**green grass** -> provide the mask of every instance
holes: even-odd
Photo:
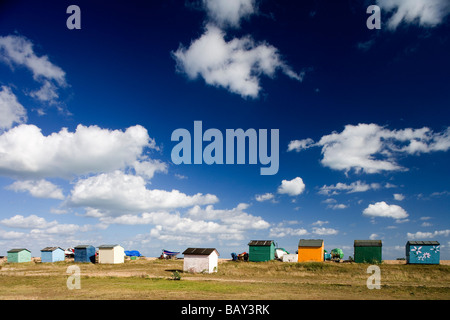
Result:
[[[183,260],[145,260],[141,259],[118,265],[78,264],[81,272],[81,289],[69,290],[66,285],[67,277],[66,268],[75,264],[71,262],[60,262],[51,264],[37,263],[13,264],[5,263],[0,270],[0,299],[136,299],[181,299],[186,300],[207,299],[232,300],[273,299],[410,299],[450,299],[450,266],[392,265],[380,264],[381,274],[381,289],[369,290],[366,285],[368,264],[342,263],[283,263],[278,261],[260,262],[239,262],[225,261],[220,263],[216,274],[194,274],[182,272]],[[173,275],[176,270],[181,276],[181,280],[173,280]]]

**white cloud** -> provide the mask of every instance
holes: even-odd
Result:
[[[402,194],[395,194],[393,195],[395,200],[400,201],[404,200],[405,198],[406,197]]]
[[[300,194],[304,192],[305,188],[305,185],[303,181],[300,177],[297,177],[291,180],[282,180],[281,184],[278,188],[277,192],[281,194],[287,194],[291,196],[295,196]]]
[[[63,193],[61,189],[52,183],[46,180],[42,179],[43,180],[33,180],[17,181],[10,185],[6,187],[6,189],[13,190],[17,192],[24,192],[28,191],[33,197],[41,198],[64,199]]]
[[[335,170],[339,170],[372,173],[379,173],[383,171],[391,171],[408,170],[397,164],[396,157],[403,154],[416,155],[422,153],[427,153],[441,151],[447,151],[450,147],[450,127],[439,133],[435,133],[428,128],[413,129],[409,128],[401,130],[389,130],[375,124],[360,124],[356,125],[346,125],[343,131],[339,133],[335,132],[331,134],[323,136],[314,146],[321,146],[323,157],[321,161],[323,165]]]
[[[84,179],[80,179],[75,185],[68,200],[68,205],[75,207],[88,207],[99,210],[105,213],[116,216],[128,213],[144,212],[150,210],[169,209],[216,203],[218,199],[215,195],[198,193],[192,196],[189,196],[177,190],[168,191],[156,189],[147,189],[145,180],[141,177],[123,173],[117,170],[110,173],[105,173]]]
[[[6,231],[0,230],[0,239],[5,240],[9,240],[22,239],[26,234],[21,232],[13,231]]]
[[[43,218],[35,215],[31,215],[27,217],[20,215],[16,215],[11,218],[0,220],[0,224],[12,228],[36,229],[40,229],[53,227],[57,225],[57,221],[53,221],[49,222]]]
[[[15,66],[25,67],[32,72],[34,80],[38,81],[43,86],[39,89],[30,93],[30,96],[44,102],[48,102],[51,104],[55,104],[59,96],[57,92],[58,87],[66,87],[67,85],[65,72],[59,67],[52,63],[47,56],[37,56],[33,49],[33,43],[24,37],[12,35],[2,37],[0,35],[0,61],[2,61],[9,65],[13,70]]]
[[[239,27],[241,19],[250,16],[256,12],[256,5],[255,0],[203,0],[203,4],[210,20],[212,22],[221,27]]]
[[[291,151],[295,150],[297,152],[301,152],[299,151],[304,150],[314,146],[314,141],[310,138],[306,138],[308,139],[298,140],[293,140],[288,144],[288,148],[287,151]]]
[[[450,3],[446,0],[410,0],[406,1],[402,0],[377,0],[377,3],[380,7],[382,11],[392,12],[387,23],[389,29],[394,30],[402,23],[413,24],[417,24],[422,27],[434,27],[442,23],[444,19],[450,12]]]
[[[2,86],[0,92],[0,130],[6,129],[10,129],[14,124],[19,124],[27,122],[27,113],[25,108],[18,102],[17,98],[9,87]]]
[[[322,235],[334,235],[338,234],[338,231],[336,229],[330,228],[321,227],[321,228],[314,227],[312,232],[313,234]]]
[[[302,228],[279,227],[275,227],[270,229],[269,236],[272,237],[277,237],[296,236],[302,236],[308,234],[308,232],[306,229]]]
[[[348,185],[349,184],[341,183],[337,183],[336,185],[332,185],[328,186],[326,185],[322,186],[319,192],[319,194],[328,195],[334,195],[338,194],[342,191],[346,191],[346,193],[349,193],[364,192],[372,189],[373,190],[379,189],[381,187],[378,183],[374,183],[368,184],[364,182],[359,181],[355,181]]]
[[[419,239],[432,238],[440,236],[444,236],[446,237],[450,235],[450,230],[448,229],[444,230],[443,230],[431,232],[421,232],[419,231],[415,233],[407,233],[407,238],[410,239]]]
[[[283,62],[276,48],[266,43],[257,43],[249,36],[244,37],[239,39],[235,38],[227,42],[223,31],[215,26],[208,24],[204,33],[200,38],[192,41],[188,48],[180,46],[173,56],[177,63],[177,70],[187,75],[190,79],[203,78],[206,83],[213,86],[222,87],[245,98],[249,97],[254,98],[258,96],[261,89],[260,84],[260,77],[264,75],[270,77],[274,77],[277,70],[281,70],[285,74],[291,78],[301,81],[302,75],[297,74],[288,66]]]
[[[267,193],[260,195],[256,195],[255,198],[256,201],[261,202],[274,199],[274,195],[271,193]]]
[[[371,204],[363,211],[363,215],[371,217],[385,217],[392,218],[398,220],[407,218],[408,216],[407,212],[401,207],[397,205],[390,205],[383,201]]]
[[[312,224],[312,225],[316,225],[321,226],[325,224],[326,224],[330,223],[327,221],[323,221],[319,220],[313,223]]]
[[[348,207],[347,205],[343,204],[335,204],[333,205],[328,205],[327,208],[330,208],[334,210],[345,209]]]
[[[124,131],[103,129],[96,126],[88,126],[78,125],[75,132],[69,132],[65,127],[59,132],[44,136],[39,128],[33,125],[22,124],[0,135],[0,174],[10,176],[30,179],[46,177],[55,177],[70,178],[75,175],[103,172],[123,168],[129,165],[133,165],[140,156],[145,148],[155,148],[155,141],[149,138],[147,130],[139,125],[128,128]]]
[[[162,162],[158,160],[152,160],[150,159],[146,161],[135,161],[133,164],[136,174],[141,176],[147,179],[149,179],[153,178],[154,174],[157,172],[161,172],[166,173],[167,171],[167,164]]]
[[[376,240],[380,238],[380,236],[378,234],[372,233],[369,237],[370,240]]]

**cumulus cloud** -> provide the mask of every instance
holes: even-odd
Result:
[[[406,1],[402,0],[377,0],[377,3],[380,7],[382,11],[388,12],[389,19],[388,17],[387,25],[389,29],[394,30],[403,23],[408,24],[417,24],[422,27],[434,27],[442,23],[447,15],[450,14],[450,3],[446,0],[410,0]]]
[[[444,131],[437,133],[426,127],[418,129],[407,128],[402,130],[390,130],[375,124],[360,124],[356,125],[346,125],[342,133],[334,132],[328,135],[323,136],[314,146],[318,146],[322,148],[322,156],[321,163],[331,169],[348,171],[353,170],[358,173],[360,172],[369,173],[379,173],[385,171],[391,171],[408,170],[397,163],[397,157],[400,155],[413,155],[441,151],[447,151],[450,147],[450,127],[447,127]],[[292,148],[290,149],[300,151],[302,148]]]
[[[395,194],[393,195],[395,200],[400,201],[404,200],[405,198],[406,197],[402,194]]]
[[[28,178],[56,177],[69,178],[78,175],[109,171],[133,165],[140,156],[145,148],[155,148],[155,141],[149,137],[146,129],[139,125],[128,128],[124,131],[103,129],[96,126],[88,126],[78,125],[75,132],[69,132],[67,128],[63,128],[60,132],[53,133],[47,136],[43,135],[40,129],[34,125],[28,125],[22,124],[7,131],[0,135],[0,174],[13,177]],[[149,175],[149,167],[139,167],[138,170],[146,170]]]
[[[18,192],[29,192],[33,197],[42,198],[64,199],[63,193],[61,189],[52,183],[46,180],[43,179],[39,180],[33,180],[17,181],[10,185],[5,188],[11,190]]]
[[[405,210],[401,207],[397,205],[390,205],[383,201],[371,204],[363,211],[363,215],[370,217],[383,217],[392,218],[396,220],[403,219],[407,218],[409,216]]]
[[[327,228],[323,227],[319,228],[318,227],[314,227],[312,233],[318,235],[334,235],[338,234],[338,230],[331,228]]]
[[[0,224],[9,227],[13,228],[36,229],[48,228],[56,226],[58,224],[57,221],[53,221],[49,222],[43,218],[35,215],[31,215],[27,217],[20,215],[16,215],[6,219],[0,220]]]
[[[407,238],[410,239],[419,239],[432,238],[440,236],[444,236],[446,237],[450,235],[450,230],[448,229],[444,230],[442,230],[431,232],[423,232],[419,231],[415,233],[407,233]]]
[[[121,171],[117,170],[113,172],[101,174],[84,179],[80,179],[75,185],[70,194],[67,204],[73,207],[88,207],[100,210],[101,212],[116,216],[128,213],[133,213],[164,209],[169,209],[216,203],[218,199],[215,195],[198,193],[192,196],[189,196],[177,190],[168,191],[156,189],[146,189],[146,181],[142,177],[124,173]]]
[[[255,0],[203,0],[203,4],[206,11],[208,15],[209,20],[217,25],[221,27],[239,27],[242,19],[246,18],[255,13],[257,9]]]
[[[314,141],[310,138],[306,138],[308,139],[298,140],[292,140],[288,145],[288,150],[286,151],[291,151],[295,150],[297,152],[301,152],[299,151],[304,150],[314,146]]]
[[[9,87],[2,86],[0,92],[0,131],[9,129],[15,124],[19,124],[27,122],[27,114],[26,110],[18,101],[16,96]]]
[[[275,227],[270,229],[269,236],[277,238],[277,237],[296,236],[302,236],[308,234],[308,232],[306,229],[302,228],[281,227]]]
[[[287,194],[291,196],[296,196],[304,192],[305,188],[305,185],[303,181],[300,177],[297,177],[291,180],[282,180],[282,182],[277,191],[278,193],[283,194]]]
[[[274,199],[274,195],[271,193],[267,193],[260,195],[256,195],[255,198],[256,201],[261,202]]]
[[[359,181],[352,182],[351,184],[339,183],[335,184],[337,185],[331,185],[329,186],[325,185],[321,187],[318,193],[320,194],[327,195],[336,195],[340,193],[340,192],[353,193],[360,192],[364,192],[372,189],[373,190],[379,189],[381,187],[378,183],[374,183],[368,184],[364,182],[358,180]]]
[[[52,63],[46,55],[38,56],[34,51],[32,42],[24,37],[13,35],[6,36],[0,36],[0,60],[7,64],[12,68],[17,66],[27,68],[33,75],[33,79],[39,82],[43,86],[39,89],[30,93],[30,96],[44,102],[49,102],[53,105],[59,97],[57,91],[57,87],[66,87],[67,85],[65,72],[59,67]]]
[[[301,81],[303,75],[295,73],[288,65],[284,63],[276,48],[266,43],[257,43],[249,36],[239,38],[235,38],[227,42],[225,39],[225,33],[220,29],[212,25],[207,25],[205,32],[200,38],[192,41],[188,48],[181,46],[172,54],[177,63],[177,71],[184,73],[191,79],[203,78],[206,83],[213,86],[222,87],[245,98],[249,97],[256,98],[261,90],[260,81],[261,76],[275,77],[276,71],[280,70],[289,77]]]

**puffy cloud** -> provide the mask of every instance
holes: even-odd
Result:
[[[272,237],[277,237],[296,236],[302,236],[308,234],[308,232],[306,229],[302,228],[281,227],[275,227],[270,229],[269,236]]]
[[[255,0],[203,0],[204,7],[207,12],[210,21],[221,27],[239,27],[241,19],[250,16],[256,12],[256,5]]]
[[[161,172],[166,173],[167,171],[167,164],[162,162],[158,160],[152,160],[150,159],[146,161],[135,161],[133,164],[136,174],[141,176],[147,179],[151,179],[154,175],[157,172]]]
[[[417,239],[432,238],[440,236],[444,236],[446,237],[450,235],[450,230],[448,229],[444,230],[442,230],[431,232],[421,232],[419,231],[415,233],[407,233],[407,238],[410,239]]]
[[[88,126],[78,125],[75,132],[70,132],[65,127],[59,132],[44,136],[39,128],[33,125],[22,124],[0,135],[0,174],[14,177],[27,178],[55,177],[70,178],[74,175],[78,175],[109,171],[132,165],[140,157],[145,147],[155,148],[155,142],[149,137],[146,129],[139,125],[128,128],[124,131],[103,129],[96,126]],[[145,167],[137,170],[144,170],[149,168]]]
[[[386,202],[382,201],[374,204],[370,204],[363,212],[363,215],[371,217],[386,217],[396,219],[396,220],[403,219],[407,218],[408,216],[407,212],[401,207],[397,205],[388,205]]]
[[[39,198],[43,198],[64,199],[64,194],[63,196],[62,190],[52,183],[46,180],[33,180],[17,181],[10,185],[6,187],[6,189],[13,190],[17,192],[24,192],[28,191],[32,196]]]
[[[353,170],[357,172],[374,173],[378,173],[384,171],[390,171],[407,170],[396,163],[396,156],[403,154],[416,154],[450,150],[450,127],[439,133],[435,133],[428,128],[413,129],[409,128],[401,130],[390,130],[375,124],[359,124],[357,125],[346,125],[342,133],[334,132],[328,135],[323,136],[314,146],[318,146],[322,147],[322,153],[323,157],[321,161],[323,165],[336,170],[343,170],[347,172]],[[300,151],[301,149],[290,148],[294,150]]]
[[[25,108],[18,102],[17,98],[9,87],[2,86],[0,92],[0,130],[6,129],[10,129],[14,124],[19,124],[23,123],[27,121],[27,113]]]
[[[146,182],[142,177],[123,173],[117,170],[116,171],[102,174],[84,179],[80,179],[75,185],[71,192],[67,204],[74,207],[89,207],[111,215],[122,215],[128,213],[144,212],[150,210],[169,209],[216,203],[218,199],[215,195],[198,193],[192,196],[189,196],[177,190],[168,191],[156,189],[151,190],[146,188]]]
[[[395,200],[400,201],[404,200],[405,198],[405,196],[401,194],[395,194],[393,195]]]
[[[274,199],[274,195],[271,193],[267,193],[260,195],[256,195],[255,198],[256,201],[261,202]]]
[[[334,210],[342,209],[346,209],[348,206],[344,204],[335,204],[333,205],[328,205],[327,208],[330,208]]]
[[[346,191],[346,193],[350,193],[363,192],[373,189],[374,190],[379,189],[381,186],[377,183],[368,184],[364,182],[358,181],[354,182],[353,181],[350,185],[343,183],[337,183],[336,185],[332,185],[328,186],[326,185],[322,186],[319,192],[319,194],[328,195],[334,195],[338,194],[342,191]]]
[[[303,181],[300,177],[297,177],[293,179],[289,181],[290,180],[282,180],[282,182],[280,186],[279,187],[277,192],[281,194],[287,194],[291,196],[295,196],[300,194],[304,192],[305,188],[305,185]]]
[[[296,150],[294,151],[299,152],[302,150],[310,148],[310,147],[314,146],[314,141],[310,138],[306,138],[308,139],[298,140],[292,140],[288,145],[288,150],[286,151],[291,151]]]
[[[281,70],[285,74],[291,78],[301,81],[302,75],[297,74],[287,65],[282,60],[276,48],[265,43],[258,44],[249,36],[241,38],[235,38],[227,42],[223,31],[215,26],[210,24],[206,26],[205,32],[199,39],[193,40],[188,48],[181,46],[172,54],[177,63],[177,70],[185,74],[191,79],[202,77],[207,84],[224,88],[245,98],[249,97],[256,98],[261,90],[260,83],[260,77],[263,75],[270,77],[274,76],[277,70]]]
[[[53,227],[59,224],[55,221],[48,222],[43,218],[35,215],[31,215],[27,217],[20,215],[16,215],[11,218],[0,220],[0,224],[12,228],[38,229],[47,228]]]
[[[394,30],[402,23],[414,24],[416,23],[423,27],[434,27],[442,23],[444,19],[450,12],[450,3],[446,0],[410,0],[406,1],[402,0],[376,0],[381,9],[388,12],[392,12],[387,23],[389,29]]]
[[[22,232],[12,231],[6,231],[0,230],[0,239],[4,240],[8,240],[23,239],[23,238],[26,234]]]
[[[330,228],[320,227],[322,228],[314,227],[312,232],[313,234],[322,235],[333,235],[338,234],[338,231],[336,229]]]

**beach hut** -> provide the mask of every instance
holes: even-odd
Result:
[[[184,256],[183,271],[188,272],[204,272],[208,273],[217,272],[218,263],[218,259],[219,253],[215,248],[188,248],[182,253]]]
[[[65,254],[64,249],[63,249],[59,247],[47,247],[41,250],[41,262],[52,263],[50,262],[64,261],[65,259]]]
[[[248,243],[249,247],[249,261],[253,261],[256,262],[274,260],[275,258],[275,244],[274,240],[252,240]]]
[[[354,261],[357,263],[381,263],[382,259],[382,240],[354,240]]]
[[[18,248],[16,249],[12,249],[8,251],[7,252],[7,262],[15,263],[30,262],[31,260],[31,253],[28,249],[22,248]]]
[[[119,245],[115,244],[116,245],[102,245],[98,247],[98,263],[101,264],[115,264],[124,263],[124,261],[125,253],[124,248]]]
[[[437,241],[408,241],[406,244],[406,260],[408,264],[440,264],[440,243]]]
[[[79,245],[74,248],[74,262],[78,262],[89,263],[87,262],[95,263],[95,249],[96,248],[91,245]]]
[[[324,241],[321,239],[300,239],[298,245],[298,262],[320,262],[324,261]]]

